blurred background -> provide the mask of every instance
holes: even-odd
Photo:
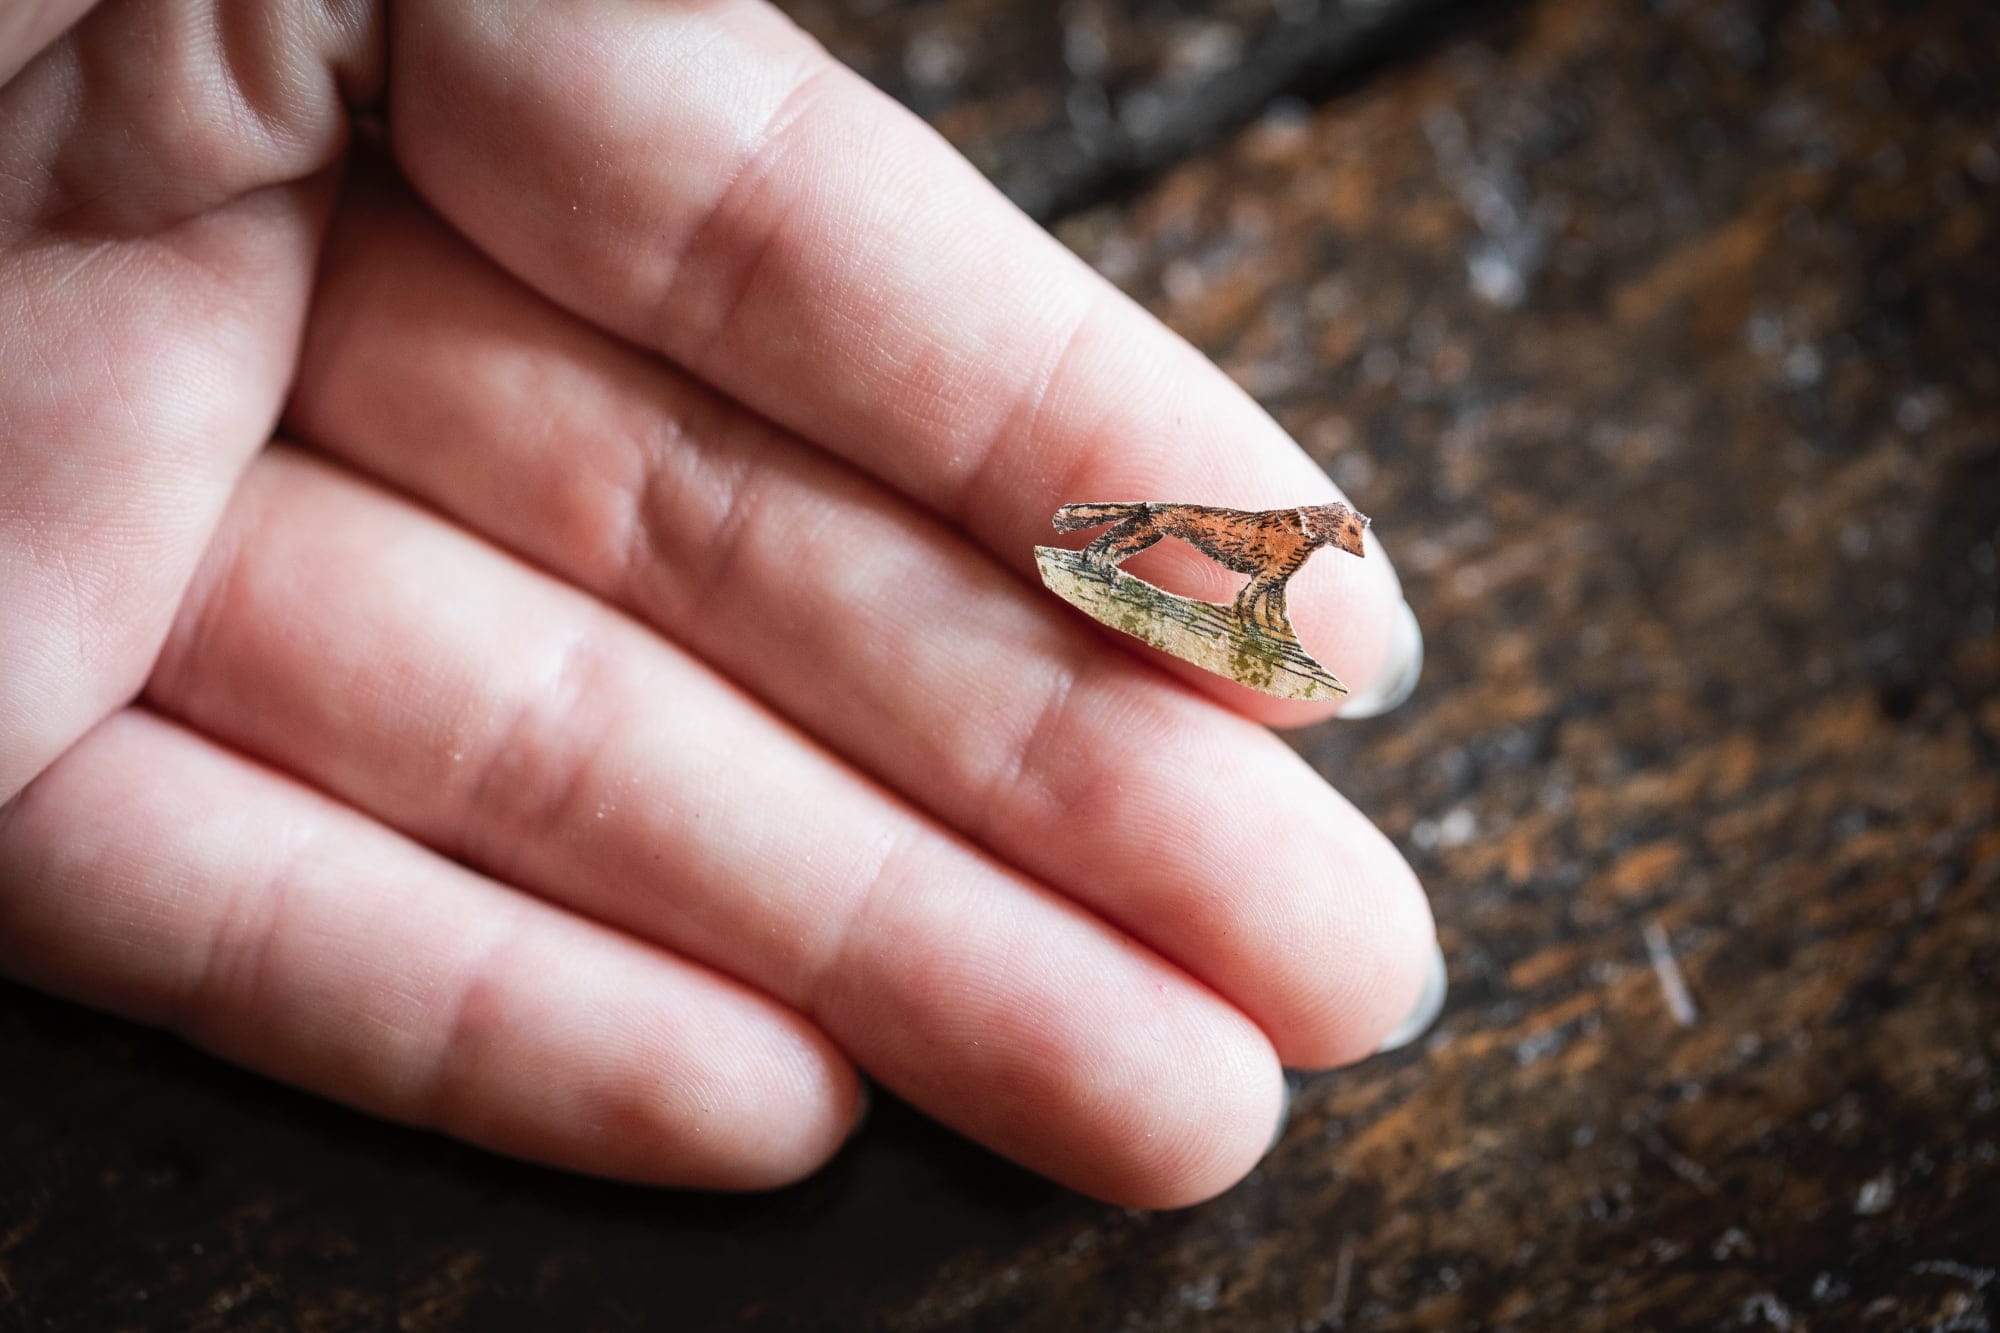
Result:
[[[1426,0],[790,0],[786,8],[844,59],[925,116],[1030,213],[1221,363],[1288,426],[1376,520],[1429,635],[1427,676],[1404,711],[1302,734],[1294,742],[1407,850],[1432,892],[1454,987],[1440,1027],[1406,1052],[1300,1082],[1291,1125],[1267,1163],[1223,1199],[1173,1215],[1111,1210],[1026,1176],[890,1103],[825,1176],[769,1199],[666,1195],[564,1178],[376,1123],[230,1070],[163,1037],[0,986],[0,1328],[1187,1329],[1590,1328],[1989,1329],[2000,1316],[2000,167],[2000,8],[1985,0],[1525,0],[1464,6]]]

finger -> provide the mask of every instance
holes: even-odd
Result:
[[[269,451],[248,474],[147,691],[149,698],[492,874],[734,975],[811,1018],[862,1066],[907,1100],[1041,1172],[1107,1198],[1159,1205],[1205,1197],[1237,1179],[1262,1154],[1278,1111],[1279,1070],[1266,1040],[1246,1018],[1179,972],[1050,893],[971,852],[797,736],[693,661],[579,593],[524,568],[439,521],[289,451]]]
[[[212,1052],[373,1113],[441,1130],[493,1149],[569,1168],[647,1182],[717,1188],[775,1187],[813,1170],[840,1146],[856,1116],[861,1090],[852,1069],[811,1025],[738,984],[481,878],[294,784],[140,711],[109,718],[0,813],[0,970],[29,983],[177,1031]]]
[[[368,34],[343,19],[277,21],[264,6],[109,5],[91,15],[0,89],[0,626],[0,801],[7,798],[83,732],[137,690],[238,470],[268,433],[290,373],[329,193],[323,173],[339,152],[345,113],[326,63],[367,65]],[[52,9],[26,15],[25,34],[61,17]]]
[[[0,10],[0,85],[4,85],[25,65],[74,23],[94,4],[95,0],[21,0]]]
[[[1416,1003],[1434,934],[1420,889],[1393,847],[1281,742],[1102,644],[935,518],[624,344],[561,314],[478,256],[402,195],[345,208],[329,243],[322,290],[287,421],[293,428],[568,579],[647,618],[941,819],[1136,936],[1213,987],[1259,1023],[1287,1065],[1320,1068],[1369,1054]]]
[[[844,69],[760,0],[664,8],[446,6],[392,34],[391,134],[398,160],[439,211],[515,272],[571,308],[677,361],[748,405],[865,468],[974,533],[1017,571],[1032,572],[1032,546],[1051,540],[1050,514],[1064,501],[1162,499],[1267,509],[1333,499],[1332,483],[1233,382],[1014,210],[930,130]],[[1392,671],[1401,593],[1380,552],[1370,560],[1322,554],[1294,581],[1292,611],[1306,645],[1361,692]],[[1182,591],[1226,600],[1231,577],[1182,547],[1159,547],[1132,567]],[[1324,707],[1277,702],[1168,659],[1161,661],[1258,718],[1283,722],[1324,716]]]

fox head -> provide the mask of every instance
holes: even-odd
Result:
[[[1332,545],[1357,557],[1365,557],[1363,534],[1371,520],[1343,503],[1334,502],[1300,509],[1300,515],[1305,534],[1315,547]]]

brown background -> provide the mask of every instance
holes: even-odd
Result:
[[[1701,1327],[1989,1329],[2000,1310],[2000,331],[2000,7],[1987,4],[1534,1],[1469,10],[1432,3],[798,0],[793,10],[841,55],[930,117],[1032,212],[1239,376],[1375,515],[1429,632],[1430,669],[1409,709],[1301,736],[1300,746],[1406,847],[1433,892],[1454,986],[1441,1027],[1411,1051],[1303,1082],[1290,1130],[1254,1177],[1212,1205],[1156,1216],[1105,1208],[1037,1181],[891,1105],[822,1178],[773,1198],[719,1199],[622,1189],[519,1166],[358,1117],[224,1068],[163,1038],[13,989],[0,989],[0,1328],[1213,1328]],[[1683,969],[1695,1013],[1675,1018],[1647,934]]]

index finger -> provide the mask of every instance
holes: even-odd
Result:
[[[448,218],[521,277],[585,316],[663,354],[747,404],[949,516],[1024,573],[1062,502],[1159,498],[1262,510],[1339,498],[1325,474],[1224,374],[1018,212],[927,127],[847,70],[760,0],[656,8],[446,6],[392,31],[390,123],[395,152],[414,182]],[[1323,555],[1292,584],[1291,612],[1308,647],[1363,695],[1383,680],[1405,616],[1395,575],[1377,549],[1372,560]],[[1228,575],[1182,547],[1140,556],[1133,570],[1191,594],[1227,601]],[[1223,699],[1266,722],[1311,721],[1326,708],[1277,702],[1186,667]]]

